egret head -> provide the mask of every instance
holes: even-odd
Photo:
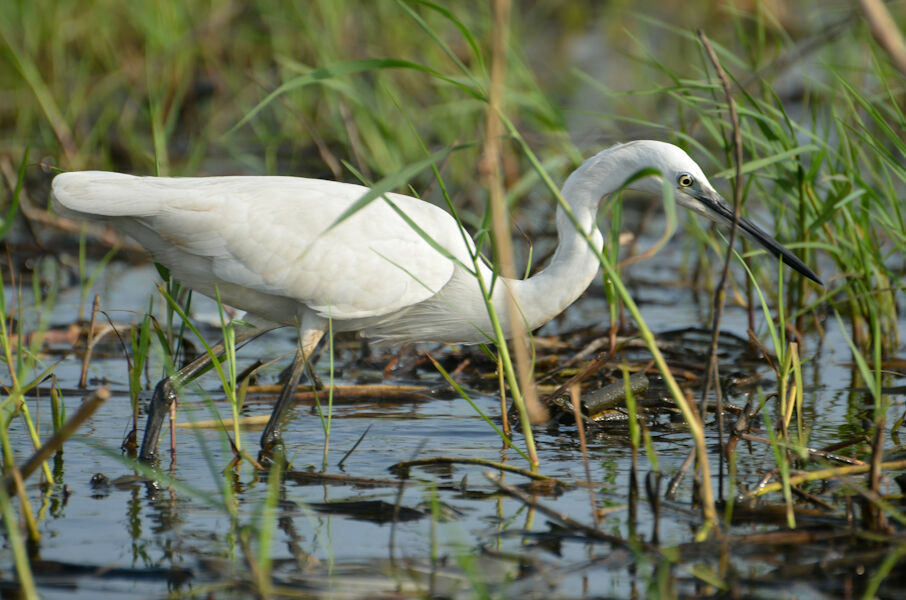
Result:
[[[730,227],[733,222],[733,209],[712,186],[696,162],[691,159],[685,151],[671,144],[657,141],[643,140],[624,145],[633,153],[635,164],[642,168],[652,168],[661,175],[645,177],[630,184],[628,188],[659,195],[663,194],[663,182],[667,182],[672,186],[676,202],[718,224]],[[820,279],[802,261],[756,225],[744,217],[739,217],[738,226],[740,232],[802,275],[820,284]]]

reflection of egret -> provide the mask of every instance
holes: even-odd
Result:
[[[394,341],[484,342],[492,329],[484,300],[472,270],[474,249],[450,214],[421,200],[393,193],[369,204],[333,227],[340,215],[368,190],[357,185],[289,177],[154,178],[103,172],[75,172],[58,175],[52,185],[57,208],[65,215],[106,221],[138,241],[183,284],[230,305],[247,311],[255,329],[239,328],[239,342],[278,326],[298,326],[301,338],[293,370],[261,439],[266,448],[279,438],[279,427],[303,367],[332,319],[333,331],[363,330],[368,336]],[[562,191],[573,217],[557,208],[558,248],[547,268],[527,280],[498,280],[490,296],[507,334],[506,289],[511,292],[529,330],[540,326],[564,310],[587,288],[600,265],[587,240],[600,249],[603,239],[594,222],[600,199],[620,187],[631,175],[647,168],[662,174],[635,180],[629,188],[659,194],[664,180],[674,187],[676,202],[720,224],[732,224],[733,211],[708,182],[698,165],[681,149],[660,141],[635,141],[610,148],[589,159],[570,175]],[[162,423],[176,394],[170,380],[163,380],[154,392],[141,451],[142,459],[154,457]],[[820,283],[816,275],[795,256],[747,219],[739,219],[740,231],[808,278]],[[176,382],[188,381],[208,365],[204,356],[173,377]],[[491,286],[493,270],[480,262],[478,275]]]

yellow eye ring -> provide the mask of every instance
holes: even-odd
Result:
[[[694,178],[690,174],[686,173],[682,173],[677,177],[677,182],[680,187],[691,187],[694,183]]]

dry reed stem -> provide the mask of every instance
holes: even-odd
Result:
[[[808,472],[797,475],[790,476],[788,485],[792,486],[808,482],[866,473],[870,471],[874,465],[870,464],[863,464],[859,465],[851,465]],[[771,483],[759,487],[746,494],[745,497],[756,497],[781,490],[783,486],[782,483]],[[880,470],[899,470],[906,469],[906,460],[883,462],[876,466]]]
[[[501,274],[506,278],[516,279],[512,245],[501,166],[501,141],[503,129],[500,117],[504,108],[506,61],[510,6],[510,0],[495,0],[493,6],[495,22],[495,34],[492,41],[491,83],[486,123],[486,145],[480,168],[486,180],[491,200],[492,222]],[[519,308],[511,294],[507,293],[507,307],[516,369],[521,393],[531,424],[545,423],[549,417],[546,408],[537,400],[528,350],[528,338]],[[537,464],[536,449],[529,447],[532,463]]]
[[[126,237],[115,232],[111,227],[88,223],[52,214],[32,202],[24,186],[20,193],[20,201],[19,206],[22,215],[31,223],[37,223],[64,231],[75,233],[83,231],[95,238],[98,243],[107,247],[118,247],[136,251],[144,251],[137,243]],[[0,161],[0,171],[6,180],[10,191],[14,191],[17,178],[15,169],[9,157],[3,157]]]
[[[886,51],[894,65],[906,76],[906,42],[892,16],[882,0],[859,0],[862,10],[870,26],[872,34],[881,47]]]
[[[707,396],[713,386],[717,401],[717,416],[720,448],[724,446],[724,426],[722,405],[723,397],[719,379],[719,363],[717,355],[719,340],[719,332],[726,296],[726,284],[728,279],[730,263],[733,256],[733,249],[737,235],[742,199],[742,164],[743,160],[742,141],[739,120],[727,77],[715,53],[703,31],[699,30],[698,35],[716,71],[725,93],[732,126],[735,170],[734,182],[733,217],[728,244],[728,250],[721,273],[721,277],[714,294],[713,307],[712,335],[705,382],[700,401],[702,414],[704,413]],[[723,496],[723,471],[724,453],[719,451],[719,486],[718,493]],[[711,483],[702,481],[703,486]]]
[[[173,423],[173,427],[179,429],[211,429],[232,428],[234,421],[231,417],[221,419],[203,420],[186,422],[182,421]],[[253,415],[255,416],[242,417],[238,420],[239,424],[244,427],[265,426],[271,415]]]
[[[427,395],[431,392],[431,387],[413,385],[357,384],[333,385],[333,393],[335,398],[339,397],[344,398],[364,396],[385,398],[392,397],[406,397],[416,395]],[[279,393],[283,385],[249,385],[246,393],[250,395]],[[309,384],[297,386],[297,390],[294,394],[297,400],[308,399],[313,399],[317,392],[311,390]],[[319,392],[326,393],[326,389]]]

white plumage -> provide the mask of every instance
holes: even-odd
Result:
[[[213,297],[217,288],[224,303],[247,311],[261,331],[283,325],[298,325],[303,338],[303,354],[308,357],[332,318],[334,331],[363,330],[372,337],[400,341],[485,342],[491,327],[470,256],[472,247],[449,214],[427,202],[394,193],[374,201],[332,229],[337,218],[368,190],[358,185],[290,177],[158,178],[90,171],[59,174],[52,183],[56,209],[65,215],[107,222],[138,241],[183,284]],[[660,194],[664,179],[674,187],[678,203],[722,224],[732,223],[732,210],[715,192],[697,164],[676,146],[657,141],[637,141],[612,147],[585,161],[568,179],[562,191],[577,225],[559,207],[557,211],[558,248],[548,267],[530,279],[514,281],[493,278],[492,270],[480,262],[478,274],[493,291],[493,303],[508,335],[506,289],[511,291],[528,328],[533,330],[561,312],[585,290],[598,271],[598,259],[578,226],[598,249],[604,241],[595,224],[598,202],[643,168],[656,169],[661,175],[636,180],[630,188]],[[810,279],[819,280],[802,262],[752,223],[741,218],[740,230]],[[456,261],[434,248],[387,202],[391,202]]]

